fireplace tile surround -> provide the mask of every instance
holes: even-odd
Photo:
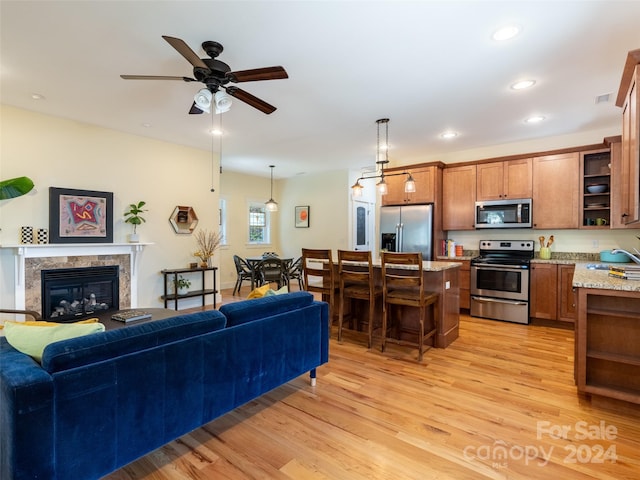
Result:
[[[122,244],[75,244],[13,245],[0,247],[3,250],[12,249],[14,257],[15,295],[14,309],[22,309],[41,310],[41,270],[97,266],[118,265],[120,278],[119,288],[120,302],[120,308],[137,308],[137,277],[139,260],[145,246],[150,244],[139,243],[135,244],[124,243]]]

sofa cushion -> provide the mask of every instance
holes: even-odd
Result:
[[[4,330],[7,341],[17,350],[30,356],[40,363],[45,347],[52,343],[64,340],[105,331],[104,325],[95,320],[90,322],[66,323],[67,324],[41,321],[35,322],[19,322],[7,321],[4,326]]]
[[[216,310],[209,310],[130,326],[108,331],[92,336],[72,339],[52,344],[45,348],[42,358],[42,367],[50,373],[68,369],[147,349],[218,330],[223,329],[226,323],[225,317]]]
[[[259,319],[268,317],[283,313],[310,305],[314,300],[313,295],[305,291],[296,292],[279,295],[273,295],[255,299],[247,300],[226,304],[220,307],[219,311],[227,318],[227,327],[230,327]]]

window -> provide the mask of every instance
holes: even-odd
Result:
[[[219,201],[219,231],[222,236],[222,245],[228,245],[227,232],[227,218],[226,199],[220,198]]]
[[[249,243],[258,244],[270,243],[270,219],[264,203],[256,203],[249,203],[249,237],[248,239]]]

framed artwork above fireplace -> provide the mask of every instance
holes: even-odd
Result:
[[[49,229],[50,243],[113,243],[113,193],[97,191],[50,187],[49,192]]]

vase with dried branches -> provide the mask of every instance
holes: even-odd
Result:
[[[223,236],[218,232],[204,230],[200,230],[194,234],[197,244],[197,251],[193,254],[200,259],[200,267],[205,268],[211,266],[211,260],[216,250],[220,247]]]

